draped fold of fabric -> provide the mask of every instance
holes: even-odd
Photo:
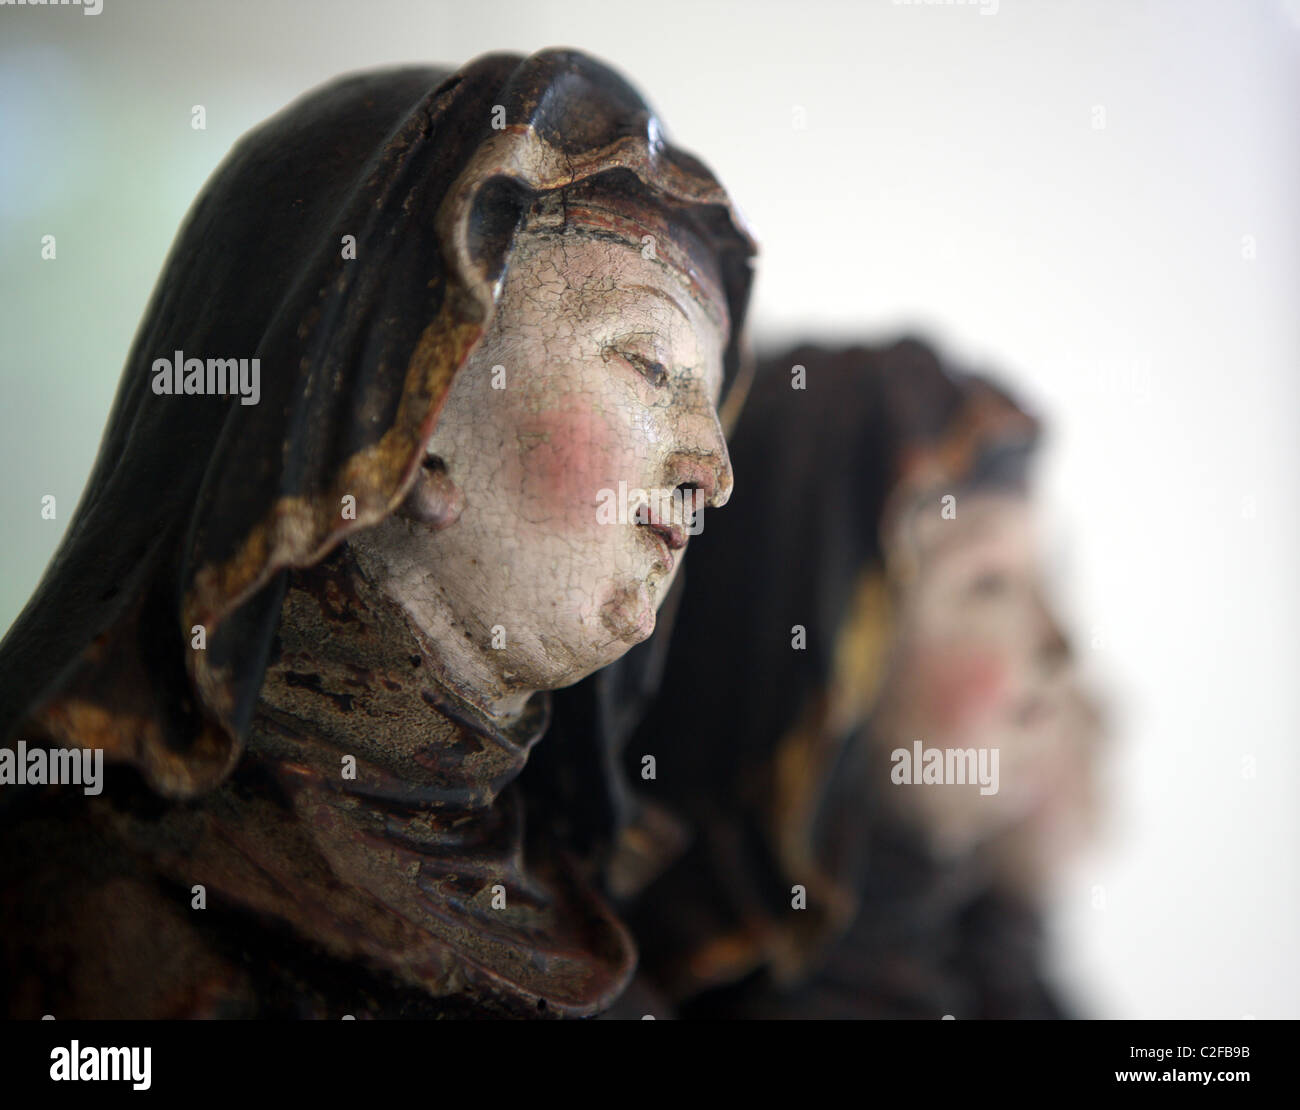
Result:
[[[530,56],[487,54],[454,71],[420,67],[361,73],[312,91],[240,140],[200,194],[182,226],[134,340],[88,486],[39,588],[0,645],[0,732],[7,740],[103,750],[113,770],[103,799],[50,801],[86,818],[81,826],[54,820],[29,796],[6,795],[13,841],[45,855],[49,869],[29,874],[15,856],[6,880],[47,887],[59,865],[82,876],[75,896],[91,907],[110,897],[89,872],[116,886],[122,966],[142,963],[131,930],[145,920],[193,956],[185,985],[140,993],[139,1015],[256,1011],[258,999],[337,1001],[300,962],[296,941],[311,942],[321,960],[366,965],[381,1012],[433,1006],[434,1011],[597,1013],[620,993],[635,959],[629,939],[606,905],[566,865],[562,848],[536,845],[511,784],[546,725],[550,699],[541,695],[525,736],[503,736],[446,693],[433,646],[365,590],[365,581],[340,551],[348,536],[394,513],[413,485],[450,386],[488,327],[511,240],[532,205],[551,195],[646,197],[715,261],[733,323],[725,358],[727,412],[744,396],[743,328],[754,243],[726,192],[702,163],[669,143],[654,112],[618,74],[577,51],[549,50]],[[197,884],[210,888],[219,915],[253,913],[285,942],[283,960],[247,961],[174,899]],[[261,373],[258,403],[196,389],[169,394],[155,363],[256,358]],[[36,929],[78,943],[36,897],[9,913],[3,939],[11,968],[39,958]],[[329,735],[347,714],[367,719],[376,743],[364,752]],[[86,1011],[116,1012],[109,972],[101,985],[82,999]],[[39,1005],[45,985],[29,978],[16,1006]],[[356,758],[356,780],[339,781],[340,752]],[[367,651],[374,664],[348,671],[348,651]],[[391,728],[410,736],[405,746],[386,743]],[[505,909],[492,908],[493,887],[504,890]]]

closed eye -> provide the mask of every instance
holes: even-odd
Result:
[[[992,598],[1000,596],[1010,591],[1012,584],[1008,576],[997,571],[986,571],[974,579],[968,586],[969,593],[973,596],[984,598]]]
[[[653,385],[661,387],[667,384],[669,376],[667,368],[660,362],[636,352],[623,350],[613,346],[604,348],[606,359],[611,352],[628,363]]]

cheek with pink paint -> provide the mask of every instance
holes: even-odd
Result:
[[[615,415],[594,411],[590,402],[580,398],[538,414],[530,414],[519,422],[519,485],[527,502],[538,507],[537,517],[552,521],[568,530],[590,530],[595,524],[598,499],[602,489],[617,490],[620,479],[633,487],[642,469],[627,442],[626,426]]]
[[[946,735],[962,735],[991,722],[1006,711],[1011,696],[1010,666],[1003,656],[994,651],[972,649],[922,648],[916,653],[914,677],[914,693],[937,732]]]

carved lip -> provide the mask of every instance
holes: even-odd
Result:
[[[645,526],[662,538],[670,550],[676,551],[685,547],[689,538],[684,528],[678,524],[650,523]]]
[[[671,570],[675,564],[676,557],[673,553],[686,547],[689,537],[684,528],[679,525],[663,523],[646,523],[636,525],[650,533],[652,543],[663,552],[666,569]]]

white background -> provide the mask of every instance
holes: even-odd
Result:
[[[948,355],[995,372],[1037,406],[1050,425],[1040,484],[1060,600],[1117,718],[1110,764],[1108,838],[1063,885],[1054,917],[1062,976],[1091,1014],[1145,1017],[1300,1017],[1300,911],[1298,537],[1295,491],[1300,350],[1300,3],[999,2],[995,15],[964,5],[674,2],[245,3],[167,4],[106,0],[98,17],[74,8],[0,8],[0,571],[0,629],[7,626],[35,585],[88,473],[130,339],[182,214],[233,139],[306,89],[350,69],[400,62],[459,64],[484,51],[576,46],[615,64],[656,104],[673,139],[709,162],[752,219],[765,249],[752,319],[758,340],[884,338],[907,328],[936,341]],[[39,519],[42,493],[58,495],[59,521]],[[57,234],[58,261],[39,260],[43,234]],[[205,105],[207,131],[190,129],[192,105]]]

